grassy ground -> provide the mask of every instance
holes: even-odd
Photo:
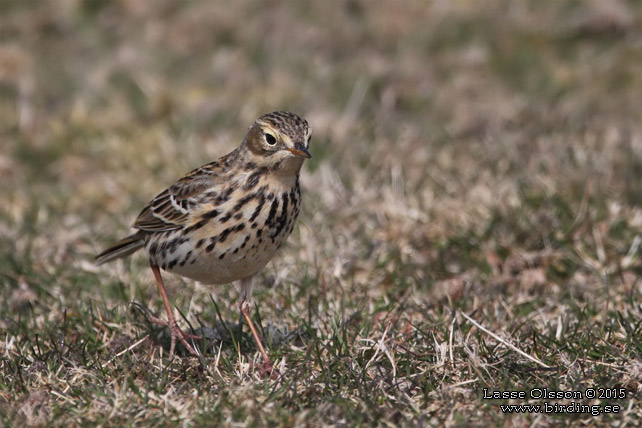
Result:
[[[639,425],[642,372],[641,193],[642,155],[642,7],[625,1],[346,2],[215,2],[59,1],[3,1],[0,25],[0,425],[13,426],[212,426],[427,425],[472,426]],[[278,380],[261,378],[253,363],[261,361],[247,328],[237,330],[237,289],[232,286],[209,288],[167,274],[168,290],[176,306],[194,327],[220,327],[225,319],[232,334],[208,346],[201,361],[183,354],[169,361],[167,333],[149,326],[144,312],[164,313],[143,255],[96,269],[92,256],[124,234],[144,203],[180,175],[233,149],[257,115],[278,108],[304,115],[313,126],[312,159],[303,169],[303,212],[286,249],[263,273],[253,313],[270,342],[269,353],[278,363]],[[542,412],[548,405],[596,405],[603,414]],[[555,400],[529,397],[542,389],[579,392],[581,398]],[[501,405],[540,405],[542,413],[505,414]],[[490,391],[524,391],[526,398],[485,400]]]

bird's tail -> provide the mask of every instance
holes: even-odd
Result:
[[[96,256],[95,260],[95,264],[98,265],[120,258],[125,257],[145,246],[145,236],[144,232],[140,231],[123,239]]]

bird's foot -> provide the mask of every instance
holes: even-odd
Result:
[[[170,355],[170,359],[173,357],[177,338],[183,344],[192,355],[199,356],[199,355],[194,348],[187,340],[202,340],[201,336],[190,334],[181,330],[175,320],[169,321],[165,321],[150,314],[148,317],[149,321],[157,325],[169,327],[171,336]]]
[[[268,376],[272,380],[276,380],[278,377],[278,373],[274,370],[274,366],[270,360],[264,360],[261,367],[261,374],[260,372],[261,377],[265,377]]]

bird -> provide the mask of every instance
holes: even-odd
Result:
[[[264,368],[271,369],[271,362],[249,315],[250,303],[256,277],[276,254],[291,233],[300,211],[301,198],[300,173],[305,160],[311,158],[309,150],[311,128],[306,120],[292,112],[276,111],[260,116],[252,123],[240,145],[229,153],[188,173],[156,196],[144,207],[132,225],[135,232],[114,244],[96,256],[95,263],[99,265],[128,256],[141,249],[145,251],[167,314],[167,321],[150,316],[152,322],[169,327],[171,335],[170,359],[178,339],[192,355],[199,355],[187,340],[201,338],[181,330],[175,319],[160,270],[173,273],[206,284],[225,284],[237,281],[240,286],[239,299],[240,314],[247,322],[263,360]]]

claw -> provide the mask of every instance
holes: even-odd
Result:
[[[193,347],[193,346],[187,341],[191,339],[196,340],[202,340],[201,336],[190,334],[183,331],[178,325],[174,319],[173,323],[161,319],[154,316],[150,314],[148,316],[148,320],[153,323],[157,325],[169,327],[171,336],[170,355],[170,359],[173,357],[175,348],[176,340],[178,338],[188,350],[191,354],[197,356],[199,355]]]

